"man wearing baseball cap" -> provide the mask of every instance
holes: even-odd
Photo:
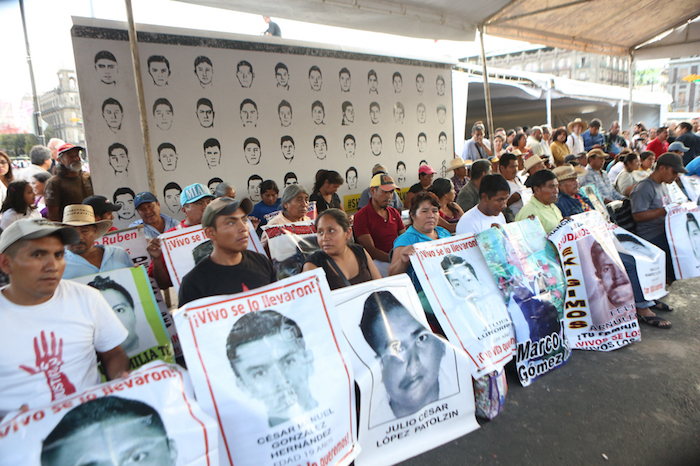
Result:
[[[78,242],[67,246],[65,254],[65,270],[63,274],[63,279],[68,279],[118,269],[132,267],[133,262],[124,248],[108,245],[95,245],[96,240],[108,232],[113,223],[108,220],[96,221],[92,207],[88,205],[68,205],[63,213],[64,225],[73,227],[78,233],[80,238]]]
[[[252,200],[245,198],[237,200],[227,197],[221,197],[211,202],[205,209],[202,219],[202,226],[206,235],[213,244],[213,250],[210,256],[203,259],[187,274],[183,278],[179,293],[179,305],[181,306],[197,299],[212,296],[234,294],[263,286],[276,281],[276,273],[269,259],[264,255],[247,250],[249,238],[248,216],[253,210]]]
[[[55,221],[61,221],[65,206],[72,204],[81,204],[84,199],[93,195],[93,187],[89,173],[82,171],[82,162],[81,155],[84,148],[70,144],[65,144],[58,148],[58,164],[54,171],[54,176],[48,179],[45,185],[44,192],[45,203],[48,210],[48,219]]]
[[[178,222],[173,218],[161,213],[160,204],[155,195],[149,192],[140,192],[134,199],[134,206],[141,219],[131,223],[129,227],[144,225],[144,231],[147,239],[150,240],[171,229],[177,227]]]
[[[96,221],[105,220],[114,221],[114,212],[118,211],[122,208],[122,204],[115,204],[109,201],[106,197],[98,195],[93,195],[83,200],[83,205],[88,205],[93,208],[95,219]],[[119,230],[112,225],[108,231],[109,232]]]
[[[184,188],[180,195],[181,204],[185,219],[176,226],[165,231],[165,233],[179,229],[201,224],[203,214],[207,206],[215,197],[211,192],[211,190],[201,183],[195,183]],[[173,285],[166,267],[164,259],[162,256],[161,243],[159,237],[155,236],[148,244],[147,251],[153,260],[148,270],[149,276],[153,276],[162,290]]]
[[[75,229],[42,219],[23,219],[12,224],[0,237],[0,269],[10,276],[11,284],[0,289],[0,349],[3,355],[0,365],[0,419],[9,412],[23,407],[36,408],[82,391],[101,382],[97,366],[97,356],[101,360],[108,378],[115,379],[129,372],[129,359],[120,345],[129,334],[98,290],[61,278],[65,266],[64,245],[74,244],[81,239]]]
[[[626,198],[614,190],[607,173],[603,171],[603,166],[607,158],[607,154],[597,147],[588,152],[588,165],[586,168],[587,172],[580,180],[580,185],[583,186],[590,184],[594,184],[602,197],[605,205],[615,200],[621,200]]]
[[[390,202],[398,187],[390,176],[386,174],[380,173],[373,177],[369,187],[371,195],[370,202],[355,214],[353,226],[356,241],[365,248],[372,258],[379,271],[384,277],[388,275],[389,259],[389,253],[393,247],[394,240],[406,230],[398,210],[390,206]]]
[[[361,194],[358,204],[358,211],[368,205],[371,199],[370,187],[367,187]],[[389,205],[395,209],[400,212],[403,210],[404,206],[398,194],[395,191]],[[378,174],[388,174],[388,171],[385,165],[380,164],[376,164],[372,170],[372,177]]]
[[[410,209],[412,199],[414,195],[420,192],[427,191],[432,184],[433,175],[437,172],[429,165],[426,164],[419,167],[419,182],[413,185],[409,190],[405,197],[404,202],[405,206]]]

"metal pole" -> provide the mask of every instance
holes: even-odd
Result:
[[[27,56],[27,61],[29,68],[30,78],[32,90],[34,112],[33,113],[36,132],[41,145],[45,145],[45,139],[41,125],[41,111],[38,102],[32,63],[25,18],[24,4],[23,0],[19,0],[19,4],[20,8],[25,41]]]
[[[147,116],[141,71],[136,31],[135,32],[131,0],[125,0],[128,20],[129,32],[129,38],[138,100],[138,104],[143,140],[143,146],[146,163],[146,169],[148,181],[149,191],[155,195],[158,193],[156,186],[152,158],[149,130],[147,120]]]
[[[494,132],[493,117],[492,113],[490,89],[488,81],[488,77],[483,36],[483,25],[479,29],[481,50],[481,54],[483,73],[485,96],[485,100],[487,116],[487,126],[489,137],[492,140],[494,136]]]
[[[629,84],[629,100],[628,109],[629,129],[630,141],[634,134],[633,131],[634,124],[633,115],[633,98],[634,76],[633,66],[634,64],[633,59],[633,55],[630,51],[629,58],[628,76]]]
[[[551,85],[547,88],[546,95],[546,103],[547,119],[547,123],[550,127],[551,128],[552,127],[551,106]]]

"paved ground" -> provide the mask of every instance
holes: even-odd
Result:
[[[526,388],[521,387],[513,370],[508,373],[509,390],[504,410],[494,421],[482,422],[480,429],[464,437],[403,463],[410,466],[465,465],[580,465],[689,466],[700,465],[700,278],[674,283],[668,296],[662,299],[676,309],[663,315],[674,324],[671,330],[662,330],[642,324],[642,341],[610,353],[576,351],[565,366],[544,376]]]

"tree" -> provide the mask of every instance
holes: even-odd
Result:
[[[0,136],[0,148],[12,157],[15,157],[28,154],[33,146],[39,144],[39,139],[33,134],[4,134]]]

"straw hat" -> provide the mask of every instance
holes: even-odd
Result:
[[[66,206],[64,210],[62,224],[75,227],[94,225],[97,227],[97,234],[96,239],[102,236],[112,227],[112,221],[107,220],[95,221],[95,217],[93,207],[89,205],[76,204]]]
[[[575,124],[581,124],[582,126],[582,132],[586,130],[588,127],[588,123],[580,118],[576,118],[571,122],[567,125],[567,128],[570,133],[574,131],[572,129]]]
[[[524,172],[526,172],[537,164],[540,163],[544,162],[539,156],[535,155],[534,155],[525,160],[524,165]]]
[[[580,166],[574,167],[571,165],[567,164],[554,168],[553,172],[557,177],[558,181],[562,181],[570,179],[574,179],[586,175],[586,169]]]
[[[465,168],[469,166],[474,162],[470,159],[465,162],[461,157],[456,157],[458,158],[453,158],[450,162],[450,167],[445,171],[449,172],[459,168]]]

